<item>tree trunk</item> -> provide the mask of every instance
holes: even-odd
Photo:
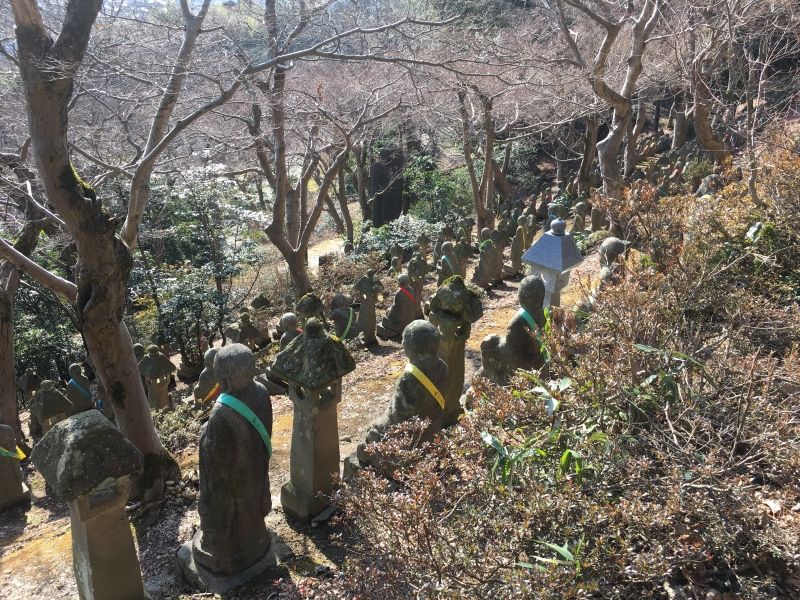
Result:
[[[362,143],[356,149],[354,153],[355,161],[355,175],[358,199],[362,215],[362,221],[370,221],[372,208],[367,199],[367,183],[368,179],[367,158],[368,154],[366,144]]]
[[[466,101],[467,89],[462,87],[458,92],[459,105],[462,128],[462,150],[470,181],[476,215],[477,228],[479,232],[485,227],[492,227],[494,220],[493,215],[488,211],[486,206],[483,201],[483,196],[482,183],[478,182],[473,156],[472,138],[469,115],[466,106]]]
[[[331,217],[334,222],[335,227],[338,235],[342,236],[345,235],[344,223],[337,210],[336,207],[330,197],[326,195],[325,202],[326,210]]]
[[[354,237],[353,223],[348,204],[346,190],[345,172],[342,167],[338,172],[338,176],[337,195],[339,206],[344,224],[346,238],[348,242],[353,243]]]
[[[671,149],[675,151],[683,147],[686,142],[688,134],[688,123],[686,117],[686,111],[684,97],[684,92],[681,91],[676,94],[674,105],[674,120],[673,137]]]
[[[578,195],[588,191],[588,183],[596,155],[597,143],[597,135],[599,127],[599,121],[596,115],[592,115],[585,120],[585,128],[583,152],[578,175]]]
[[[660,125],[662,98],[660,98],[654,101],[654,116],[653,131],[657,133],[660,131]]]
[[[0,266],[0,424],[11,426],[14,431],[16,440],[18,445],[23,445],[25,441],[19,417],[19,411],[17,399],[14,357],[14,339],[13,314],[14,298],[19,280],[19,274],[17,268],[9,262],[3,262]]]
[[[627,110],[616,109],[608,135],[597,145],[598,155],[605,195],[615,200],[622,200],[624,192],[624,185],[622,181],[618,159],[625,132],[630,118],[630,103],[627,103]],[[622,238],[623,236],[621,225],[612,220],[609,232],[611,236]]]
[[[144,455],[145,465],[138,492],[150,492],[146,498],[163,493],[163,480],[177,478],[180,473],[174,458],[166,451],[157,436],[135,357],[130,336],[122,320],[127,291],[127,279],[132,263],[131,251],[115,234],[118,223],[103,210],[92,189],[80,179],[69,158],[67,106],[73,90],[73,73],[83,59],[92,26],[101,5],[100,0],[72,0],[68,5],[58,42],[54,44],[46,32],[36,7],[24,0],[13,0],[21,73],[26,95],[29,131],[38,172],[48,199],[63,220],[76,242],[79,256],[76,307],[89,353],[114,406],[118,427]],[[49,64],[66,65],[60,77],[53,77]]]
[[[695,133],[699,142],[704,149],[711,153],[714,159],[715,163],[720,163],[729,153],[722,141],[717,138],[713,130],[709,109],[710,93],[706,84],[701,75],[699,65],[695,65],[694,82],[694,117]]]
[[[639,136],[643,130],[647,118],[646,111],[646,104],[643,97],[639,97],[637,104],[638,110],[636,122],[633,124],[632,119],[628,118],[627,135],[624,160],[625,164],[625,179],[629,178],[636,166],[638,159],[637,142]]]

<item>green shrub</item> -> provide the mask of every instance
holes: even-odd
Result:
[[[409,160],[404,172],[406,194],[410,195],[411,205],[410,213],[423,220],[434,223],[445,222],[453,225],[457,220],[472,212],[472,193],[466,168],[461,168],[446,172],[440,170],[431,156],[421,154]]]

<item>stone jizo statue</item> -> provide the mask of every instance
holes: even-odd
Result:
[[[367,450],[365,445],[382,440],[389,428],[414,417],[418,417],[430,421],[423,437],[423,441],[431,440],[435,432],[440,431],[445,401],[444,394],[448,371],[446,363],[438,356],[441,337],[436,327],[424,320],[415,320],[404,329],[402,338],[403,346],[408,362],[395,387],[393,398],[386,414],[372,424],[367,434],[365,443],[359,445],[357,452],[358,459],[363,464],[371,463],[379,466]]]
[[[407,265],[407,275],[408,273],[411,288],[417,292],[414,296],[416,303],[416,309],[415,318],[422,318],[423,314],[422,304],[423,298],[423,292],[427,275],[430,270],[430,266],[424,261],[419,253],[415,253]]]
[[[282,332],[280,340],[280,348],[281,350],[287,346],[292,340],[303,332],[299,328],[297,315],[290,312],[281,316],[280,323],[281,330]]]
[[[183,576],[195,587],[221,595],[251,578],[275,562],[271,552],[272,536],[263,521],[272,508],[269,475],[269,461],[271,456],[272,410],[269,395],[265,387],[254,381],[256,371],[254,354],[243,344],[232,344],[219,349],[213,367],[222,390],[201,433],[199,454],[200,492],[198,507],[200,528],[191,541],[182,546],[178,554],[178,562]]]
[[[448,241],[443,243],[441,249],[441,256],[437,266],[438,273],[437,276],[437,286],[441,285],[446,279],[459,274],[458,264],[458,260],[454,252],[454,246],[452,242]]]
[[[586,224],[586,218],[589,214],[589,205],[585,202],[582,201],[575,204],[574,209],[575,215],[571,231],[571,233],[584,232]]]
[[[73,410],[72,414],[74,414],[95,408],[95,406],[90,389],[90,383],[87,377],[84,376],[82,367],[79,363],[74,363],[69,366],[70,381],[67,384],[66,391],[66,395],[73,406]]]
[[[351,300],[341,293],[336,293],[331,301],[331,311],[329,315],[329,320],[333,323],[334,333],[340,340],[351,339],[358,337],[360,330],[357,321],[357,312],[352,305]]]
[[[417,305],[416,292],[410,285],[410,280],[407,275],[403,274],[397,278],[398,288],[395,294],[394,301],[387,313],[377,327],[377,335],[383,339],[389,339],[400,337],[405,327],[414,319],[417,312]]]
[[[221,387],[214,372],[214,363],[218,350],[215,348],[210,348],[203,355],[204,368],[199,377],[198,382],[193,391],[193,395],[196,401],[199,405],[206,406],[215,401],[221,392]]]
[[[472,283],[477,286],[483,288],[488,288],[494,280],[497,262],[497,249],[494,243],[491,239],[491,230],[485,227],[481,232],[480,236],[479,251],[480,253],[478,263],[472,277]]]
[[[375,332],[376,330],[376,314],[375,305],[377,301],[382,295],[384,290],[383,285],[380,280],[376,278],[373,270],[370,270],[355,283],[352,289],[355,301],[359,304],[358,317],[358,325],[363,334],[364,340],[367,346],[376,342]]]
[[[510,322],[505,337],[493,334],[486,337],[481,344],[481,352],[482,366],[478,374],[500,385],[507,385],[515,372],[519,369],[532,370],[540,368],[545,360],[542,348],[545,319],[543,305],[545,294],[545,283],[537,276],[527,276],[521,281],[518,294],[520,309]]]
[[[307,293],[298,301],[295,307],[295,313],[299,319],[302,327],[304,327],[307,320],[313,317],[323,321],[324,322],[324,317],[325,307],[323,302],[318,295],[311,293]]]
[[[0,509],[30,500],[30,492],[24,482],[20,461],[24,459],[24,455],[17,447],[14,431],[10,426],[0,424]]]

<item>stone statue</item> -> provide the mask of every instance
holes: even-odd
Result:
[[[402,338],[403,348],[408,360],[408,365],[397,382],[392,400],[387,413],[371,425],[366,436],[366,442],[358,447],[358,457],[362,463],[372,462],[366,457],[365,445],[382,439],[388,429],[413,417],[417,417],[430,421],[423,439],[430,440],[433,434],[441,429],[445,388],[448,370],[447,365],[438,355],[441,337],[437,328],[424,320],[415,320],[405,328]]]
[[[414,295],[416,302],[416,309],[415,318],[422,318],[423,314],[422,304],[425,281],[430,268],[426,261],[424,261],[419,253],[415,253],[407,265],[407,273],[409,277],[411,288],[417,292]]]
[[[358,325],[363,334],[364,341],[368,345],[375,343],[376,339],[375,333],[376,329],[376,312],[375,308],[376,302],[382,294],[384,290],[383,285],[380,280],[376,278],[373,270],[368,270],[366,274],[357,281],[352,288],[352,292],[354,296],[355,302],[359,304],[358,317]]]
[[[441,392],[445,395],[445,405],[442,423],[444,427],[454,424],[462,411],[459,401],[463,391],[465,366],[465,344],[470,335],[472,323],[476,322],[483,314],[482,305],[477,293],[467,287],[461,277],[457,276],[450,279],[436,291],[430,302],[430,322],[437,326],[442,337],[439,348],[439,355],[448,366],[447,388]]]
[[[417,307],[416,291],[410,285],[410,280],[407,275],[403,274],[397,278],[398,288],[395,294],[394,301],[387,313],[377,327],[377,335],[383,339],[392,339],[400,336],[407,325],[415,318]]]
[[[490,237],[495,247],[495,252],[494,256],[495,260],[492,272],[492,283],[501,281],[503,276],[504,257],[505,249],[509,242],[509,238],[503,230],[496,230],[491,233]]]
[[[466,278],[466,272],[469,261],[473,254],[474,250],[473,246],[468,243],[466,237],[463,237],[455,244],[453,252],[456,258],[457,262],[458,273],[462,278]]]
[[[545,292],[544,282],[537,276],[527,276],[520,283],[518,297],[521,308],[511,320],[505,338],[494,334],[487,336],[481,344],[481,354],[482,366],[477,375],[487,378],[499,385],[508,385],[510,379],[518,369],[532,370],[540,368],[544,363],[544,357],[542,353],[542,332],[545,325],[545,317],[543,307]]]
[[[282,332],[280,340],[280,348],[281,350],[287,346],[292,340],[302,333],[298,325],[298,317],[293,313],[289,312],[281,316],[280,324]]]
[[[465,232],[466,236],[466,242],[468,246],[471,246],[473,242],[473,232],[476,222],[473,217],[465,217],[459,221],[459,226],[463,228]]]
[[[27,368],[21,377],[17,380],[17,387],[22,391],[24,404],[28,405],[36,392],[40,388],[42,381],[41,377],[31,368]],[[30,415],[29,430],[31,436],[37,438],[42,435],[42,425],[31,411]]]
[[[578,232],[583,233],[585,229],[586,219],[589,213],[589,205],[585,202],[582,201],[575,204],[574,209],[575,215],[572,227],[570,232],[574,233]]]
[[[213,366],[218,350],[215,348],[210,348],[203,355],[204,368],[199,377],[198,384],[194,387],[193,394],[196,402],[202,406],[206,406],[215,401],[221,391],[221,387],[216,377]]]
[[[417,237],[416,242],[419,246],[419,252],[423,259],[427,262],[428,255],[430,251],[430,238],[423,232]]]
[[[34,395],[29,405],[29,409],[31,413],[41,425],[42,429],[42,434],[46,435],[53,426],[73,414],[74,408],[68,398],[57,389],[54,382],[49,380],[43,380],[39,389]]]
[[[437,264],[441,256],[442,249],[441,251],[442,246],[448,239],[446,235],[444,230],[440,230],[437,237],[434,247],[434,264]]]
[[[357,321],[355,308],[354,310],[351,300],[341,293],[336,293],[331,301],[331,312],[328,319],[333,323],[334,334],[341,340],[355,338],[359,335],[360,331]]]
[[[281,504],[287,514],[304,521],[309,521],[327,507],[324,495],[330,493],[339,474],[339,443],[337,417],[337,405],[341,400],[341,378],[355,369],[355,362],[347,349],[341,342],[326,335],[321,322],[311,318],[307,323],[304,334],[276,356],[272,372],[289,383],[289,396],[294,406],[293,425],[290,460],[290,481],[281,487]]]
[[[457,264],[457,259],[454,253],[454,247],[452,242],[449,241],[442,244],[441,251],[441,256],[437,266],[437,286],[441,285],[446,279],[459,274],[459,270]]]
[[[304,327],[307,320],[313,317],[324,321],[324,304],[320,298],[315,293],[307,293],[298,301],[295,308],[295,312],[300,321],[302,327]]]
[[[140,361],[139,366],[140,373],[146,383],[148,400],[151,409],[163,409],[170,408],[169,387],[171,373],[176,371],[175,365],[161,351],[157,345],[150,345],[146,356]]]
[[[95,408],[95,404],[92,398],[89,379],[84,376],[82,366],[76,362],[70,365],[68,370],[71,378],[67,384],[66,391],[66,395],[73,407],[72,415],[81,412]]]
[[[219,349],[213,366],[222,391],[201,431],[199,453],[200,491],[198,506],[200,528],[192,540],[179,550],[178,561],[183,575],[197,587],[220,594],[256,575],[270,564],[269,555],[272,538],[263,521],[272,508],[269,475],[269,461],[271,456],[272,410],[269,395],[265,387],[253,380],[256,374],[255,359],[250,349],[241,344],[232,344]]]
[[[0,509],[30,500],[30,492],[24,482],[20,461],[23,457],[17,452],[17,444],[13,428],[7,425],[0,424]]]
[[[267,339],[261,332],[252,322],[249,312],[244,312],[240,315],[239,326],[239,337],[236,341],[247,346],[253,351],[259,347],[266,343]]]
[[[619,258],[624,256],[629,242],[624,241],[614,237],[607,237],[601,244],[598,252],[601,266],[600,275],[600,280],[604,283],[608,281],[613,280],[619,267]]]
[[[521,260],[522,254],[529,248],[529,242],[525,224],[525,217],[519,217],[517,229],[511,243],[510,256],[511,265],[510,274],[517,275],[523,271],[523,266]]]
[[[497,261],[497,254],[494,242],[490,239],[491,233],[491,229],[485,228],[481,231],[480,237],[479,250],[480,253],[478,263],[472,277],[472,283],[477,286],[485,289],[489,287],[493,281],[496,269]]]
[[[567,208],[561,204],[553,202],[548,205],[548,215],[542,225],[542,232],[544,233],[550,230],[551,223],[557,219],[565,219],[567,215]]]

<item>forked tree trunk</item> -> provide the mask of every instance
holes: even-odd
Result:
[[[36,5],[25,0],[12,0],[20,60],[20,68],[26,96],[29,129],[36,165],[47,197],[65,223],[77,246],[79,257],[76,282],[78,289],[76,306],[87,347],[114,408],[118,427],[144,455],[145,465],[138,491],[158,495],[163,491],[163,480],[179,477],[178,465],[161,443],[156,432],[134,354],[132,340],[122,320],[127,291],[127,282],[132,263],[131,251],[115,234],[117,222],[103,210],[93,191],[80,179],[70,161],[67,140],[67,106],[73,90],[73,77],[85,54],[92,25],[101,7],[101,0],[72,0],[68,3],[61,33],[54,44],[46,32]],[[52,75],[52,64],[60,65],[63,71],[58,78]]]
[[[719,163],[730,154],[724,143],[715,135],[712,125],[709,106],[710,98],[710,93],[700,71],[700,64],[696,64],[694,68],[694,124],[696,137],[703,148],[712,154],[715,163]]]
[[[346,190],[345,172],[343,168],[340,168],[338,173],[337,186],[337,197],[344,225],[346,240],[352,244],[354,240],[354,234],[353,223],[348,204]]]

